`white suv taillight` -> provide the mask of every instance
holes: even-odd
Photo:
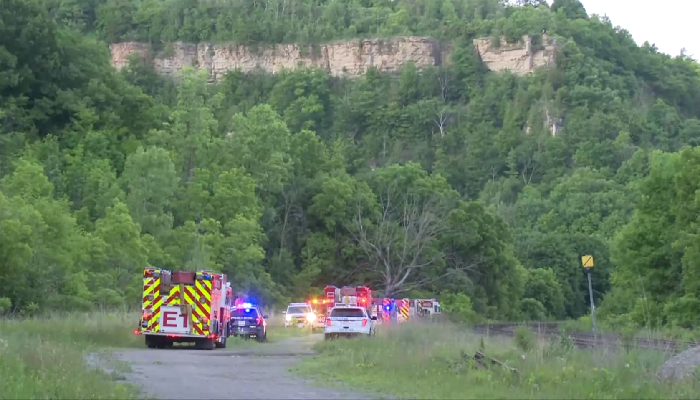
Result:
[[[331,326],[331,320],[329,316],[327,319],[326,317],[326,326]]]

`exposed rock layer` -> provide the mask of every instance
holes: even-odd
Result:
[[[358,76],[364,74],[368,68],[375,67],[384,72],[394,73],[411,61],[419,68],[449,63],[450,47],[428,38],[412,36],[390,39],[358,40],[339,42],[315,46],[283,45],[257,49],[235,44],[216,44],[204,43],[194,44],[178,42],[170,44],[156,54],[152,54],[150,45],[137,42],[114,43],[110,45],[112,65],[119,69],[128,65],[130,55],[139,54],[142,58],[151,60],[157,72],[170,76],[176,76],[183,67],[194,67],[208,72],[213,80],[220,79],[226,72],[236,69],[249,72],[260,69],[273,73],[302,66],[320,67],[333,76]],[[474,40],[474,46],[480,57],[491,70],[499,71],[507,69],[518,75],[524,75],[539,67],[553,64],[554,46],[548,43],[543,50],[534,50],[529,37],[523,37],[523,43],[511,45],[503,43],[495,49],[489,38]]]

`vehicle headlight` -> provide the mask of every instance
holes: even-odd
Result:
[[[291,317],[292,318],[290,315],[286,315],[285,319],[287,320],[285,321],[291,321]]]
[[[307,314],[307,320],[312,322],[315,321],[316,317],[316,315],[312,313],[308,313],[310,314]]]

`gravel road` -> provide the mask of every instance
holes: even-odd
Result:
[[[313,354],[311,348],[316,341],[323,340],[322,334],[292,338],[270,343],[253,343],[249,349],[218,349],[210,351],[185,348],[128,350],[115,352],[111,356],[130,365],[131,372],[121,373],[127,381],[142,387],[146,396],[159,399],[371,399],[368,397],[340,389],[323,388],[315,386],[309,381],[291,374],[289,369],[304,356]]]

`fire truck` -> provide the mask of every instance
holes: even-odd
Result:
[[[353,306],[359,306],[367,309],[371,316],[372,308],[372,292],[370,288],[366,286],[351,287],[347,286],[340,288],[333,286],[326,286],[324,290],[326,298],[326,316],[333,307],[342,305]]]
[[[143,274],[144,291],[143,296],[142,314],[138,328],[133,332],[138,335],[144,335],[146,346],[150,348],[165,348],[179,342],[194,343],[197,348],[209,350],[216,348],[225,348],[229,330],[230,311],[233,300],[233,291],[225,274],[208,271],[179,271],[173,272],[158,268],[145,268]]]
[[[442,312],[440,303],[435,299],[415,299],[410,301],[411,305],[411,314],[419,316],[429,317],[433,315],[441,314]]]

